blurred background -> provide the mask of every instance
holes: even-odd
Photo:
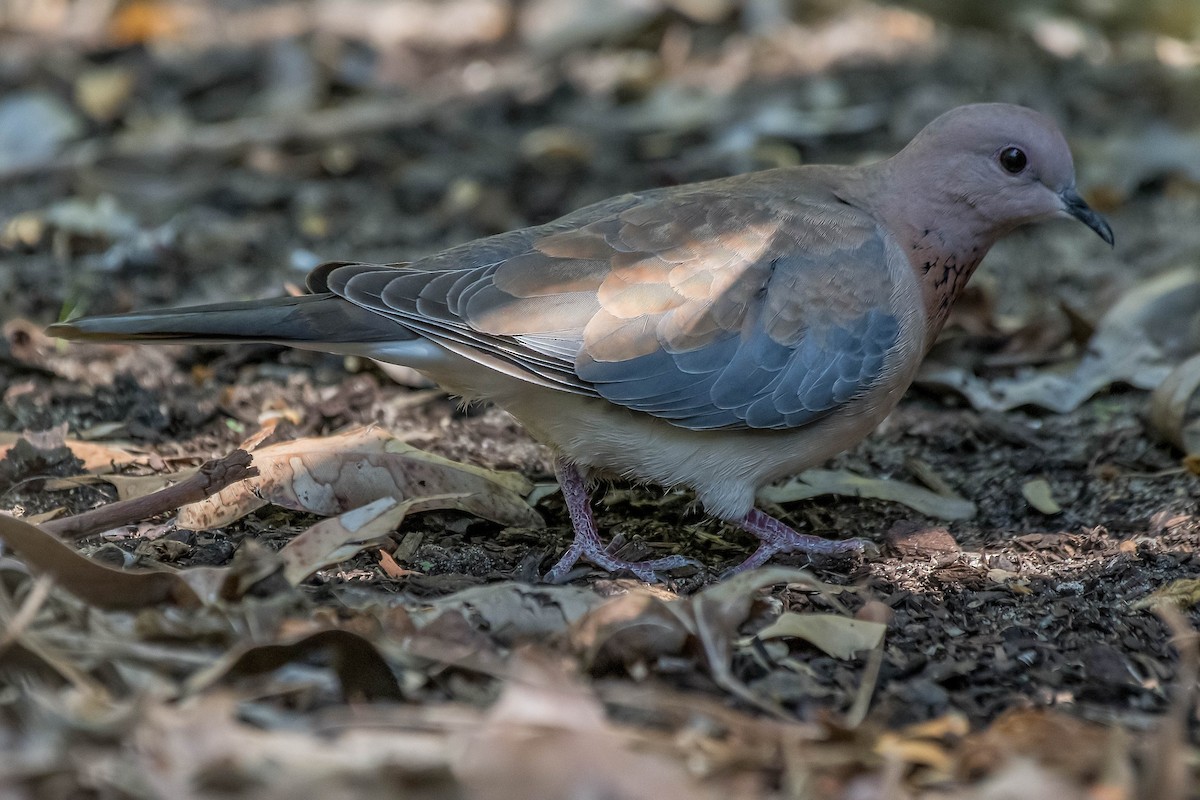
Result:
[[[1190,0],[1053,0],[868,2],[864,0],[428,0],[0,0],[0,317],[49,321],[69,311],[104,312],[140,306],[275,294],[323,259],[404,260],[468,239],[542,221],[611,194],[775,166],[822,161],[855,162],[885,157],[948,106],[984,100],[1028,104],[1057,118],[1071,138],[1086,198],[1113,218],[1118,245],[1114,254],[1081,227],[1066,224],[1004,243],[986,263],[980,286],[1004,312],[1028,319],[1063,301],[1090,318],[1134,281],[1200,253],[1200,4]]]

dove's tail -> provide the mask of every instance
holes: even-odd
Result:
[[[333,352],[354,352],[362,345],[385,342],[399,343],[417,337],[395,321],[367,310],[330,293],[254,301],[227,303],[81,318],[48,326],[47,334],[60,338],[97,342],[192,343],[266,342]]]

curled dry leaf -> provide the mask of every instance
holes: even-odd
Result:
[[[906,482],[867,478],[845,471],[810,469],[781,484],[764,487],[758,493],[758,499],[763,502],[781,504],[823,495],[836,495],[877,499],[900,503],[929,516],[951,520],[969,519],[976,514],[976,505],[963,497],[936,493]]]
[[[194,694],[224,679],[241,675],[259,675],[296,662],[309,662],[316,656],[335,671],[347,699],[359,701],[387,700],[398,701],[403,699],[396,678],[385,659],[370,641],[352,632],[339,629],[328,629],[312,632],[291,640],[241,647],[227,654],[210,667],[193,675],[187,682],[187,691]]]
[[[615,726],[606,719],[605,709],[589,688],[565,673],[560,662],[525,649],[516,656],[511,676],[483,723],[463,732],[453,770],[466,789],[466,797],[493,800],[556,800],[560,798],[619,798],[623,800],[650,800],[667,797],[714,798],[714,789],[690,776],[681,761],[654,750],[634,730]]]
[[[803,590],[819,592],[836,604],[835,595],[854,589],[823,583],[804,570],[784,567],[766,567],[736,575],[706,589],[688,601],[694,631],[714,680],[725,689],[773,715],[790,720],[790,715],[774,701],[752,692],[733,672],[732,661],[735,644],[740,640],[739,628],[749,617],[760,590],[773,584],[785,583]]]
[[[887,624],[831,614],[786,612],[756,635],[761,639],[792,637],[804,639],[826,653],[836,658],[851,659],[863,651],[872,650],[880,646],[887,629]]]
[[[616,596],[582,618],[570,629],[569,638],[573,649],[581,654],[585,664],[595,673],[604,673],[619,667],[628,669],[637,664],[650,664],[662,657],[680,654],[694,633],[686,614],[679,614],[681,604],[667,602],[644,590],[636,590]]]
[[[201,598],[177,573],[157,570],[130,571],[114,569],[87,558],[40,528],[0,513],[0,537],[29,564],[42,573],[52,575],[60,585],[89,604],[106,609],[137,609],[164,603],[172,603],[187,607],[195,607],[201,605]]]
[[[332,437],[306,438],[270,445],[254,451],[254,463],[260,476],[234,484],[212,497],[180,509],[178,526],[199,531],[223,526],[268,503],[326,516],[344,513],[386,497],[401,501],[439,495],[459,495],[453,507],[504,525],[542,527],[545,523],[523,498],[533,486],[518,474],[492,471],[446,459],[409,446],[380,427],[358,428]]]
[[[1200,354],[1196,354],[1177,366],[1163,381],[1151,396],[1147,411],[1148,420],[1155,433],[1189,455],[1200,453],[1200,415],[1194,402],[1200,386]]]
[[[595,672],[638,663],[652,663],[661,657],[688,651],[689,647],[699,649],[699,658],[718,685],[747,702],[777,717],[791,719],[791,715],[771,699],[756,694],[735,675],[732,665],[734,650],[744,639],[738,631],[750,616],[760,589],[776,584],[786,583],[804,590],[820,592],[829,597],[853,589],[821,583],[804,570],[782,567],[769,567],[743,573],[709,587],[691,598],[667,598],[644,589],[608,600],[582,617],[572,626],[569,636],[571,643]]]
[[[385,497],[316,524],[290,541],[279,553],[284,565],[284,578],[294,585],[298,584],[321,568],[341,562],[372,546],[395,530],[411,510],[427,510],[433,508],[456,508],[460,499],[457,495],[410,499],[401,502],[391,497]]]
[[[448,612],[458,612],[480,630],[485,630],[491,638],[506,646],[522,641],[541,640],[560,634],[596,608],[609,602],[587,587],[564,585],[532,585],[514,582],[503,582],[464,589],[444,597],[428,600],[413,616],[419,624],[424,625]]]
[[[1127,292],[1101,319],[1083,357],[1069,375],[1039,371],[992,380],[981,378],[968,368],[925,362],[915,382],[923,386],[958,393],[979,410],[1007,411],[1027,404],[1065,414],[1079,407],[1095,393],[1115,383],[1125,383],[1140,389],[1152,389],[1163,383],[1173,363],[1197,350],[1194,334],[1200,301],[1200,270],[1188,266],[1151,279]]]

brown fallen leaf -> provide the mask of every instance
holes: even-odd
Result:
[[[185,480],[163,489],[134,499],[122,500],[44,524],[44,530],[63,538],[78,537],[137,521],[176,509],[185,504],[209,497],[237,481],[257,476],[258,472],[251,462],[251,457],[245,450],[235,450],[225,456],[207,462]]]
[[[887,544],[901,554],[908,557],[929,558],[956,556],[963,550],[946,527],[924,525],[908,520],[902,520],[895,523],[886,533]]]
[[[466,797],[493,800],[557,800],[561,798],[612,798],[616,800],[651,800],[655,798],[715,798],[714,789],[689,775],[683,763],[664,752],[654,752],[634,730],[617,726],[607,721],[604,707],[589,688],[570,677],[558,661],[525,649],[514,660],[513,673],[482,725],[463,731],[454,770],[466,789]]]
[[[89,604],[108,609],[138,609],[162,603],[171,603],[187,607],[196,607],[202,602],[193,589],[174,572],[156,570],[130,571],[111,568],[87,558],[42,529],[0,513],[0,537],[28,563],[40,572],[53,576],[60,585]]]
[[[385,575],[392,578],[397,579],[420,573],[416,570],[401,567],[392,555],[387,550],[381,549],[378,552],[378,559],[379,566]]]
[[[185,529],[204,530],[223,526],[269,503],[325,516],[343,513],[386,497],[401,501],[437,495],[460,495],[453,507],[504,525],[542,528],[544,522],[523,498],[533,486],[518,474],[492,471],[443,458],[412,447],[379,427],[366,427],[328,437],[300,439],[266,446],[253,452],[254,464],[260,469],[260,476],[232,485],[211,498],[180,508],[178,524]]]
[[[1012,709],[1001,715],[989,728],[969,736],[963,742],[958,767],[961,777],[971,779],[1002,775],[1017,765],[1030,762],[1059,776],[1071,778],[1073,785],[1091,787],[1090,797],[1132,797],[1132,792],[1103,793],[1127,786],[1132,773],[1127,743],[1123,741],[1124,731],[1088,722],[1051,709]]]
[[[630,669],[639,664],[650,664],[661,658],[682,653],[694,633],[669,603],[638,587],[626,594],[614,597],[584,616],[569,628],[568,635],[573,649],[580,654],[584,662],[595,674],[603,674],[619,668]]]
[[[292,640],[245,646],[228,653],[210,667],[194,674],[187,680],[186,693],[194,694],[230,677],[242,675],[255,675],[275,670],[292,663],[310,661],[317,655],[335,671],[346,698],[358,701],[387,700],[398,701],[403,699],[395,677],[385,659],[370,641],[352,632],[336,628],[309,632]]]
[[[135,452],[123,446],[91,441],[82,441],[65,437],[65,425],[61,428],[38,432],[18,432],[0,431],[0,459],[4,458],[15,444],[23,437],[39,449],[51,449],[61,446],[67,447],[75,457],[81,460],[85,469],[90,471],[99,470],[132,463],[147,458],[146,454]]]

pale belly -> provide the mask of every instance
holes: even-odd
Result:
[[[862,398],[805,427],[787,430],[740,430],[694,431],[675,426],[651,416],[621,408],[606,401],[533,385],[454,357],[457,362],[451,370],[428,370],[433,378],[447,388],[466,397],[486,398],[513,414],[532,436],[593,476],[615,476],[667,486],[684,486],[694,490],[708,513],[731,521],[743,517],[753,506],[756,489],[772,481],[822,463],[864,439],[894,407],[912,379],[911,369],[897,375]]]

